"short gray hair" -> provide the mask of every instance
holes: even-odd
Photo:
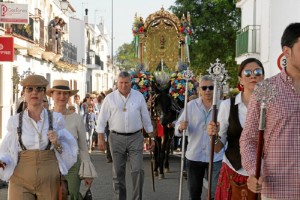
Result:
[[[119,73],[118,78],[130,78],[131,80],[131,76],[127,71],[123,71]]]
[[[213,81],[212,77],[209,75],[205,75],[203,76],[202,76],[200,80],[200,85],[202,81]]]

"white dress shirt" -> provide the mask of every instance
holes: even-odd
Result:
[[[188,138],[188,144],[186,154],[186,158],[193,161],[209,162],[210,152],[210,140],[209,136],[207,132],[207,125],[212,119],[212,106],[208,112],[202,102],[201,97],[190,101],[187,105],[187,117],[186,119],[188,122],[187,134]],[[179,118],[176,123],[175,128],[175,135],[182,136],[178,131],[179,126],[180,122],[184,120],[184,112]],[[218,153],[214,153],[214,162],[222,160],[224,152],[224,148]]]
[[[225,146],[227,142],[227,132],[229,124],[230,105],[231,105],[230,99],[225,99],[220,105],[218,116],[218,120],[216,120],[220,123],[220,127],[219,136],[221,137],[221,141],[224,145]],[[241,93],[239,93],[235,98],[235,105],[238,105],[238,117],[242,128],[244,128],[244,126],[246,118],[247,109],[246,105],[242,102]],[[224,153],[223,161],[231,168],[231,169],[239,174],[244,176],[248,176],[247,172],[242,168],[237,171],[234,168],[230,163],[228,159]]]
[[[132,89],[126,98],[117,90],[113,92],[106,96],[102,104],[99,116],[97,122],[96,131],[103,134],[108,120],[110,130],[123,133],[131,133],[140,130],[144,127],[145,131],[149,133],[153,132],[153,128],[151,122],[145,99],[141,93]]]

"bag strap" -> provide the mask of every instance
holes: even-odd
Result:
[[[51,112],[48,108],[47,111],[48,115],[49,127],[49,131],[52,131],[53,129],[53,112]],[[50,150],[51,144],[50,140],[48,140],[48,144],[45,150]]]
[[[247,183],[241,184],[240,185],[236,183],[233,179],[233,174],[229,174],[228,171],[227,167],[229,167],[230,166],[226,166],[224,169],[226,174],[227,174],[229,181],[231,185],[236,187],[241,188],[246,186],[247,188]]]
[[[23,143],[22,138],[22,132],[23,116],[24,112],[23,111],[19,113],[19,124],[17,128],[18,138],[20,146],[22,150],[27,150],[27,149]],[[49,126],[49,130],[53,130],[53,113],[49,110],[47,110],[48,114]],[[48,144],[45,150],[50,150],[51,144],[50,140],[48,140]]]
[[[18,138],[21,149],[25,151],[26,150],[28,149],[24,146],[22,139],[22,122],[23,116],[23,112],[22,110],[19,114],[19,127],[18,125],[17,130]]]

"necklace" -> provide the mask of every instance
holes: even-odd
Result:
[[[128,100],[130,96],[130,92],[129,94],[126,99],[126,96],[125,98],[124,96],[125,100],[123,98],[121,94],[120,97],[123,103],[123,107],[122,111],[125,112],[127,111],[126,105]]]
[[[39,132],[38,130],[34,124],[33,125],[32,119],[29,119],[30,122],[33,127],[38,135],[39,140],[41,140],[42,133],[46,119],[45,118],[45,111],[42,112],[44,112],[43,123],[41,127],[41,129]]]

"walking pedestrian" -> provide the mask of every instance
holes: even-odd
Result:
[[[66,128],[76,139],[79,148],[77,161],[68,172],[68,175],[65,176],[68,182],[69,195],[69,199],[74,200],[79,199],[79,195],[81,180],[84,180],[85,186],[91,186],[93,179],[97,177],[97,174],[93,164],[90,159],[88,152],[87,141],[86,143],[85,127],[81,116],[78,114],[67,109],[67,104],[71,96],[75,95],[79,90],[71,90],[69,86],[69,82],[66,80],[54,80],[52,87],[47,90],[46,94],[53,99],[54,103],[54,111],[62,114],[64,118],[65,122]]]
[[[270,85],[276,89],[276,95],[274,100],[266,103],[266,117],[264,135],[264,141],[262,167],[262,172],[259,179],[255,179],[256,163],[256,157],[258,142],[258,136],[260,109],[260,103],[256,101],[256,93],[252,95],[249,103],[245,126],[240,139],[241,155],[243,166],[250,176],[247,181],[248,186],[251,191],[261,194],[263,200],[270,199],[275,200],[284,199],[295,200],[300,198],[300,176],[299,172],[300,166],[299,158],[300,152],[299,144],[300,126],[300,109],[299,105],[300,99],[300,23],[292,23],[285,28],[281,40],[281,45],[283,53],[287,60],[287,66],[282,69],[280,73],[268,79]]]
[[[126,167],[126,160],[129,159],[130,163],[133,188],[132,199],[137,200],[137,199],[141,200],[142,198],[144,178],[143,157],[143,144],[144,138],[141,131],[143,127],[147,133],[151,133],[153,129],[145,100],[143,96],[140,92],[131,89],[130,73],[123,71],[118,76],[118,81],[117,83],[118,89],[106,96],[103,102],[97,123],[97,131],[99,134],[99,145],[104,151],[104,132],[108,121],[110,132],[109,139],[113,162],[112,166],[113,168],[113,186],[115,199],[122,200],[126,200],[126,183],[125,179]]]
[[[183,130],[187,129],[188,143],[186,153],[186,160],[187,180],[189,195],[189,200],[197,200],[201,199],[202,190],[203,182],[204,175],[207,170],[208,166],[210,151],[209,149],[210,139],[207,133],[207,127],[208,123],[211,119],[212,115],[212,109],[214,84],[212,79],[209,75],[204,75],[201,79],[198,90],[200,98],[192,100],[187,104],[187,108],[185,108],[187,112],[186,121],[184,121],[184,113],[180,116],[176,123],[175,128],[175,135],[180,136]],[[214,195],[218,179],[219,171],[221,166],[221,162],[224,151],[220,151],[219,153],[215,153],[214,158],[213,170],[212,177],[213,175],[212,186],[212,193]]]
[[[28,75],[21,83],[25,92],[25,100],[28,106],[25,110],[11,117],[8,122],[7,127],[8,132],[2,142],[0,149],[0,180],[9,181],[8,196],[8,200],[27,199],[35,200],[39,199],[52,200],[57,200],[58,196],[58,188],[60,184],[61,175],[66,175],[71,167],[76,162],[77,158],[78,147],[75,138],[65,129],[63,116],[59,113],[51,112],[43,107],[43,100],[48,82],[42,75]]]
[[[245,122],[248,104],[256,84],[264,79],[264,69],[262,64],[257,58],[248,58],[242,62],[238,68],[238,74],[239,84],[242,91],[236,96],[221,102],[218,114],[218,127],[212,120],[208,126],[208,134],[211,136],[216,134],[220,137],[220,141],[215,146],[215,152],[218,152],[227,145],[224,156],[215,196],[215,200],[219,200],[242,199],[241,189],[247,189],[246,185],[248,176],[247,172],[242,168],[239,141]],[[251,195],[249,192],[247,196]]]

